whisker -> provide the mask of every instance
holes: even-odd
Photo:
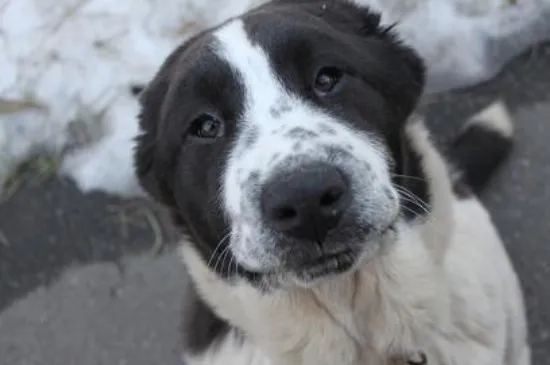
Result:
[[[423,206],[416,201],[411,199],[410,197],[404,196],[402,198],[404,202],[408,202],[413,204],[422,210],[423,213],[428,214],[430,213],[428,209],[427,211],[427,208]],[[417,213],[411,209],[405,206],[402,207],[407,208],[408,208],[411,213]]]
[[[226,239],[230,237],[231,232],[230,232],[224,236],[219,242],[210,256],[210,257],[207,263],[207,267],[210,267],[210,264],[215,255],[217,251],[222,245]]]
[[[237,260],[236,259],[235,257],[235,273],[238,277],[239,275],[239,264]]]
[[[228,266],[226,267],[225,274],[227,278],[231,277],[231,266],[233,262],[234,258],[234,256],[231,256]]]
[[[398,186],[394,186],[395,189],[405,197],[412,199],[408,201],[417,205],[425,211],[425,213],[429,213],[429,204],[412,192],[402,187]]]
[[[226,271],[228,275],[230,274],[231,266],[232,263],[234,259],[234,258],[233,254],[232,256],[230,250],[227,250],[224,256],[222,263],[222,267],[226,267]],[[229,258],[229,262],[226,266],[225,263],[226,263],[228,258]]]
[[[421,181],[424,182],[428,182],[427,179],[421,177],[413,176],[398,174],[393,174],[392,172],[391,177],[405,178],[406,179]]]
[[[404,201],[407,201],[417,205],[419,207],[427,214],[431,213],[430,212],[426,210],[426,208],[418,203],[418,201],[411,201],[410,198],[405,196],[404,198],[403,196]],[[412,209],[411,208],[404,205],[402,207],[406,210],[411,213],[416,214],[417,212]],[[443,232],[443,230],[436,226],[431,228],[438,234]],[[415,196],[415,195],[409,192],[402,192],[405,193],[409,193],[414,196]],[[417,197],[417,200],[421,201],[421,199]]]
[[[225,256],[229,250],[229,246],[226,246],[225,248],[218,257],[214,266],[213,271],[216,272],[217,270],[218,265],[220,262],[221,260],[222,264],[222,268],[223,266],[223,262],[225,258]]]
[[[417,214],[417,212],[410,208],[406,206],[403,206],[403,210],[404,209],[409,212],[413,214]]]
[[[229,266],[229,272],[231,275],[229,276],[236,275],[237,273],[237,268],[238,270],[237,262],[234,256],[232,256]],[[233,269],[232,269],[234,266],[234,271],[232,274]]]
[[[224,274],[225,268],[224,264],[227,254],[227,253],[229,250],[227,247],[222,253],[220,256],[219,260],[216,264],[220,263],[221,267],[220,266],[221,274]],[[218,265],[216,265],[215,269],[216,268],[217,270]],[[216,272],[218,271],[216,270],[215,270]]]

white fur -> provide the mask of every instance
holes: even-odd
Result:
[[[215,350],[206,352],[203,354],[196,356],[183,355],[183,359],[186,364],[195,365],[272,365],[271,361],[269,360],[258,346],[254,346],[252,342],[248,341],[243,344],[238,334],[233,331],[226,336],[221,343],[217,344]]]
[[[253,45],[248,38],[241,20],[235,20],[214,33],[218,41],[217,51],[220,57],[226,60],[240,74],[245,90],[245,110],[241,120],[240,138],[233,148],[226,170],[223,186],[224,207],[231,222],[230,249],[240,264],[252,270],[261,271],[276,270],[280,264],[280,258],[275,248],[276,244],[262,223],[256,191],[258,186],[285,167],[291,166],[297,158],[300,164],[309,162],[328,161],[337,165],[350,177],[352,188],[356,197],[352,207],[360,218],[366,221],[380,231],[387,227],[398,214],[398,194],[392,186],[388,166],[388,158],[383,145],[373,137],[351,129],[321,110],[306,103],[286,90],[271,69],[267,55],[258,45]],[[300,141],[300,148],[295,148],[296,141],[288,137],[287,133],[291,132],[295,127],[316,134],[316,138],[307,138]],[[331,146],[346,149],[354,158],[339,159],[331,157],[326,149]],[[256,143],[249,145],[246,141],[250,132],[257,135]],[[391,191],[391,199],[384,193],[384,189]],[[258,181],[251,181],[251,175],[257,175]]]
[[[428,133],[421,120],[417,119],[406,129],[415,149],[423,156],[423,167],[431,184],[431,193],[434,207],[427,219],[412,224],[400,223],[395,237],[386,237],[394,242],[375,258],[364,262],[357,270],[319,282],[308,288],[298,288],[262,293],[243,282],[230,285],[211,272],[190,243],[182,247],[183,258],[201,295],[221,317],[242,329],[246,334],[244,347],[234,347],[234,340],[230,337],[201,357],[187,359],[190,365],[223,364],[234,365],[348,365],[405,364],[407,360],[424,351],[430,365],[501,365],[530,365],[530,358],[522,293],[514,270],[488,213],[475,197],[460,201],[453,196],[445,163],[428,138]]]

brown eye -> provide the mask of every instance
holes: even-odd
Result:
[[[335,67],[324,67],[319,70],[316,76],[314,84],[314,90],[319,94],[326,94],[331,92],[337,86],[340,81],[342,77],[342,72]]]
[[[214,139],[220,137],[223,133],[223,123],[219,120],[211,115],[207,114],[204,114],[195,119],[193,123],[192,123],[190,132],[193,136],[204,139]]]

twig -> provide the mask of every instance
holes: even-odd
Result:
[[[141,207],[140,210],[144,215],[151,228],[153,232],[154,238],[154,243],[150,251],[156,255],[159,255],[164,250],[165,244],[163,237],[162,229],[158,221],[156,216],[148,209],[144,207]]]

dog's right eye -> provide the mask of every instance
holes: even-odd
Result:
[[[343,74],[341,70],[335,67],[322,67],[318,72],[315,78],[313,86],[314,91],[319,95],[323,96],[328,94],[333,91],[343,77]]]
[[[220,120],[213,116],[209,114],[203,114],[195,119],[192,124],[189,132],[192,136],[203,139],[214,139],[222,136],[224,132],[224,125]]]

